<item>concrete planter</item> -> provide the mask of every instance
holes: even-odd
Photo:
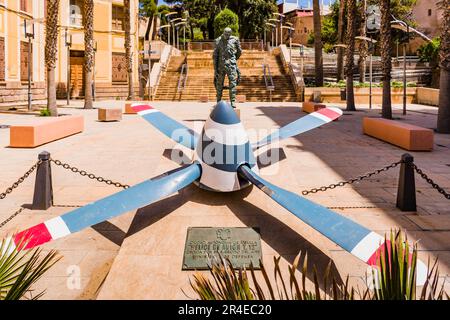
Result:
[[[339,88],[317,87],[319,88],[305,88],[305,101],[313,101],[313,91],[321,91],[321,98],[322,102],[327,103],[344,103],[345,101],[341,99],[341,89]],[[365,104],[369,104],[369,88],[354,88],[355,103]],[[391,95],[392,103],[397,104],[402,103],[403,99],[403,88],[391,88]],[[372,103],[378,104],[382,102],[382,88],[372,88]],[[407,88],[407,103],[411,103],[415,101],[417,88]]]

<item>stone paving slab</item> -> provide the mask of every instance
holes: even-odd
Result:
[[[261,230],[264,262],[271,271],[274,256],[282,255],[282,265],[287,267],[299,252],[308,252],[310,262],[323,271],[332,257],[338,275],[343,279],[348,275],[357,283],[366,270],[365,264],[344,251],[271,200],[256,187],[232,194],[212,193],[191,186],[159,202],[43,246],[44,250],[57,249],[64,258],[38,283],[37,288],[47,288],[46,299],[140,299],[189,298],[181,291],[189,292],[189,278],[193,273],[180,270],[187,227],[192,226],[259,226]],[[103,123],[97,121],[97,110],[81,110],[82,102],[76,100],[71,108],[60,108],[61,113],[84,114],[86,128],[84,132],[34,149],[8,149],[9,130],[0,128],[0,192],[7,187],[36,161],[38,153],[44,150],[51,152],[52,157],[101,176],[131,185],[177,167],[168,157],[175,144],[161,134],[136,115],[124,115],[121,122]],[[406,151],[362,134],[361,121],[362,116],[379,116],[379,105],[371,110],[361,104],[362,112],[347,113],[338,121],[282,142],[274,147],[282,149],[285,158],[275,165],[261,169],[261,174],[269,181],[295,192],[344,180],[397,161]],[[337,212],[379,232],[387,232],[394,227],[406,228],[410,241],[419,240],[420,256],[425,262],[428,257],[440,256],[442,273],[448,274],[450,263],[450,236],[445,219],[450,213],[448,201],[416,176],[418,213],[402,212],[395,208],[398,174],[398,167],[369,180],[321,193],[308,195],[307,198],[325,206],[338,207]],[[82,205],[121,190],[80,176],[53,165],[55,202],[59,205]],[[241,119],[254,142],[261,133],[252,129],[268,132],[303,116],[298,103],[250,103],[241,104]],[[436,134],[434,152],[410,152],[415,158],[418,165],[443,187],[448,188],[450,173],[450,135]],[[198,132],[212,105],[192,102],[153,102],[153,106]],[[74,209],[70,207],[53,207],[45,211],[32,211],[27,209],[0,230],[0,237]],[[0,219],[4,219],[21,205],[31,203],[34,184],[33,174],[19,189],[0,202]],[[431,128],[435,125],[436,108],[410,104],[408,114],[402,121]],[[35,116],[0,114],[0,124],[18,124],[33,120]],[[79,287],[71,289],[68,271],[73,266],[80,268]],[[124,101],[96,101],[95,107],[124,107]],[[394,108],[395,117],[402,118],[400,105]]]

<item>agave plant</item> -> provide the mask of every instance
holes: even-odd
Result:
[[[331,260],[327,267],[323,279],[323,290],[320,289],[320,284],[318,274],[316,268],[313,268],[314,285],[315,291],[310,291],[306,290],[306,275],[308,272],[307,257],[306,255],[302,267],[302,275],[301,280],[297,277],[296,273],[300,260],[301,253],[299,253],[295,259],[292,265],[289,266],[289,280],[285,281],[280,268],[280,263],[281,257],[274,257],[274,275],[275,281],[273,284],[264,265],[260,260],[260,269],[264,282],[260,284],[256,276],[254,267],[250,265],[250,271],[253,287],[251,286],[246,269],[235,269],[228,259],[221,257],[211,260],[212,262],[209,268],[213,281],[212,281],[204,275],[198,272],[193,275],[193,281],[190,280],[191,287],[201,300],[311,300],[325,300],[329,299],[342,300],[353,300],[355,297],[355,290],[348,285],[348,280],[343,284],[338,284],[335,278],[331,276]],[[264,293],[264,291],[268,292],[269,296]]]
[[[42,258],[42,249],[28,250],[19,250],[26,247],[26,243],[20,243],[16,246],[12,245],[12,241],[8,241],[7,238],[0,243],[0,300],[18,300],[22,298],[35,299],[42,297],[45,292],[45,290],[33,296],[31,287],[60,259],[56,251],[52,250]],[[29,297],[25,296],[29,293]]]
[[[253,266],[250,266],[250,272],[253,285],[250,284],[246,269],[235,270],[229,260],[222,257],[211,260],[209,270],[212,277],[212,281],[202,273],[195,273],[190,284],[199,299],[206,300],[311,300],[354,300],[358,298],[362,300],[436,300],[449,299],[449,295],[444,290],[444,285],[439,286],[439,274],[437,258],[430,269],[429,262],[427,279],[421,291],[420,297],[416,296],[417,243],[413,245],[412,250],[407,244],[407,237],[399,230],[391,231],[389,241],[385,241],[384,248],[378,257],[377,268],[372,269],[372,280],[366,282],[371,288],[367,287],[362,291],[349,285],[349,276],[344,283],[338,282],[331,271],[332,260],[328,265],[320,282],[317,270],[313,265],[313,281],[314,291],[306,290],[306,276],[308,272],[308,263],[306,254],[301,270],[301,278],[296,277],[301,255],[299,254],[288,268],[289,274],[289,280],[285,281],[281,272],[280,265],[281,257],[274,257],[274,277],[275,281],[271,281],[262,262],[260,271],[265,282],[258,281]],[[268,297],[264,292],[268,293]]]
[[[407,243],[407,236],[399,230],[390,231],[389,241],[386,236],[383,249],[377,258],[378,272],[373,271],[372,278],[373,290],[371,295],[371,299],[376,300],[417,300],[416,291],[417,243],[412,246],[412,253]],[[428,272],[426,281],[421,291],[420,300],[442,300],[445,294],[448,300],[448,296],[444,291],[444,284],[439,288],[438,284],[439,278],[438,261],[437,258],[430,269],[430,261],[428,261]]]

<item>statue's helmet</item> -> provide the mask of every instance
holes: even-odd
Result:
[[[227,27],[224,30],[223,35],[226,40],[228,40],[230,37],[232,33],[232,32],[231,28]]]

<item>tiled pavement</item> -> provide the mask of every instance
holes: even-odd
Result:
[[[192,186],[158,203],[124,215],[78,233],[45,245],[44,249],[56,248],[64,258],[38,283],[37,289],[47,289],[46,299],[139,298],[169,299],[193,296],[188,283],[191,272],[180,271],[187,227],[196,226],[259,226],[261,230],[264,263],[270,268],[274,256],[281,255],[284,268],[299,252],[308,253],[308,260],[322,271],[332,257],[334,266],[343,280],[348,274],[353,282],[360,285],[366,266],[280,207],[256,188],[232,194],[215,194],[200,190]],[[81,102],[73,102],[72,108],[60,108],[61,113],[84,114],[86,128],[84,132],[34,149],[8,149],[9,130],[0,128],[0,191],[4,190],[35,162],[40,151],[47,150],[55,158],[107,178],[129,184],[133,184],[178,166],[166,157],[175,144],[151,127],[136,115],[124,115],[122,122],[104,123],[96,121],[96,110],[80,110]],[[365,106],[358,106],[359,112],[346,113],[338,121],[280,143],[284,157],[278,164],[261,170],[261,174],[270,181],[298,193],[305,189],[325,185],[356,176],[399,160],[404,150],[362,134],[361,121],[362,116],[374,116],[380,113],[379,105],[371,111]],[[411,241],[419,240],[420,257],[425,260],[439,256],[441,276],[450,275],[450,202],[416,176],[418,212],[402,212],[395,208],[398,167],[362,182],[306,197],[328,207],[342,207],[336,211],[380,233],[399,227],[405,229]],[[55,204],[60,205],[45,211],[32,211],[27,209],[0,230],[0,237],[71,210],[65,205],[82,205],[115,192],[118,189],[52,166]],[[304,115],[296,103],[246,103],[240,105],[242,122],[247,129],[268,130],[288,123]],[[450,135],[436,134],[434,152],[410,152],[418,165],[446,190],[450,190]],[[174,118],[198,130],[210,109],[212,104],[192,103],[154,102],[155,106]],[[5,219],[21,205],[32,203],[34,175],[5,199],[0,201],[0,220]],[[434,128],[437,108],[411,104],[407,117],[402,117],[399,105],[395,109],[395,116],[406,122],[430,128]],[[17,124],[32,121],[35,116],[0,114],[0,124]],[[123,106],[124,101],[98,101],[94,104],[99,107]]]

